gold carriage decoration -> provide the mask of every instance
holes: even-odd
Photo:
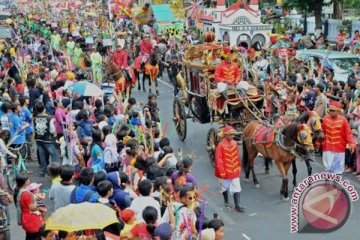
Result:
[[[257,105],[262,103],[263,95],[259,95],[256,87],[250,85],[247,92],[242,95],[238,90],[232,89],[228,90],[228,99],[223,98],[221,94],[217,91],[217,85],[214,78],[216,66],[221,62],[222,52],[222,43],[215,42],[211,36],[207,36],[208,41],[202,44],[187,46],[182,61],[182,69],[177,78],[177,82],[180,89],[179,94],[174,98],[173,107],[173,118],[178,136],[182,142],[186,137],[187,123],[186,119],[190,118],[197,122],[202,123],[216,122],[222,125],[218,130],[211,128],[208,133],[207,140],[207,148],[212,165],[214,162],[215,149],[216,145],[221,138],[221,132],[224,125],[232,125],[237,131],[241,132],[246,123],[260,115]],[[238,61],[240,67],[243,61]]]

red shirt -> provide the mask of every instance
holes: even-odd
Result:
[[[113,56],[113,62],[118,66],[122,68],[127,68],[128,66],[128,55],[126,51],[124,50],[119,50],[121,51],[116,51]]]
[[[22,213],[21,216],[21,222],[22,226],[25,231],[26,232],[33,233],[37,233],[43,224],[44,224],[42,219],[41,216],[31,212],[29,205],[33,204],[33,200],[32,196],[30,192],[26,191],[27,192],[23,192],[20,198],[20,205]]]
[[[218,82],[222,82],[227,81],[231,84],[236,84],[239,82],[240,78],[240,74],[239,67],[234,63],[228,63],[224,61],[223,61],[216,67],[215,72],[215,81]]]
[[[341,152],[345,152],[347,144],[354,146],[352,134],[350,126],[346,118],[339,114],[335,119],[329,116],[331,115],[326,115],[323,119],[322,127],[325,137],[323,143],[323,151]]]
[[[20,93],[24,93],[25,88],[23,84],[19,84],[17,85],[16,86],[16,91]]]
[[[149,41],[141,41],[140,46],[141,53],[144,55],[146,54],[150,55],[154,50],[154,48],[151,42]]]
[[[146,226],[148,226],[144,223],[139,223],[134,226],[131,231],[130,231],[134,239],[136,237],[140,240],[157,240],[160,238],[154,237],[156,238],[152,238],[150,233],[147,231]]]
[[[239,177],[240,177],[240,170],[241,170],[239,153],[238,150],[238,146],[237,142],[233,140],[229,141],[229,140],[225,138],[217,145],[216,149],[215,158],[215,176],[221,179],[233,179]]]

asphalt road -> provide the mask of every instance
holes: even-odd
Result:
[[[192,154],[194,161],[193,172],[199,184],[200,188],[208,184],[208,188],[204,195],[207,202],[206,209],[206,217],[211,218],[216,212],[225,224],[225,240],[250,240],[248,239],[257,240],[282,240],[299,239],[303,240],[318,239],[338,240],[339,239],[357,239],[360,233],[359,223],[360,215],[360,201],[353,202],[352,211],[350,217],[344,226],[335,232],[324,234],[308,234],[290,233],[290,201],[285,202],[281,199],[279,191],[280,190],[281,178],[274,164],[269,174],[265,176],[263,163],[263,159],[257,159],[255,169],[261,187],[256,189],[252,183],[244,183],[244,173],[241,174],[241,184],[242,188],[241,197],[241,204],[247,208],[247,213],[239,213],[232,211],[223,208],[223,200],[219,190],[219,185],[217,180],[214,176],[214,170],[209,161],[206,149],[206,141],[207,131],[212,127],[217,127],[216,124],[201,124],[188,119],[188,134],[185,141],[181,142],[177,137],[172,120],[172,111],[173,91],[169,83],[166,79],[160,82],[160,95],[158,98],[158,104],[161,111],[161,118],[163,126],[169,125],[167,133],[174,151],[181,147],[183,154]],[[11,230],[12,238],[17,240],[24,239],[24,235],[21,229],[16,223],[15,207],[11,206],[12,220]],[[298,166],[298,183],[307,176],[305,164],[299,161]],[[133,96],[145,104],[147,100],[147,94],[134,88]],[[32,180],[43,183],[46,189],[50,184],[50,179],[41,179],[36,172],[32,175]],[[360,191],[360,183],[351,173],[344,176],[349,179],[359,193]],[[323,168],[319,159],[313,163],[313,172],[321,172]],[[51,211],[50,202],[48,205]],[[292,179],[291,173],[289,178]],[[289,186],[291,190],[292,185]]]

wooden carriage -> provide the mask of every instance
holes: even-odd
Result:
[[[259,94],[257,88],[251,84],[247,91],[242,91],[234,89],[229,89],[227,94],[228,98],[226,99],[218,92],[216,83],[214,79],[215,69],[217,65],[221,62],[221,57],[222,49],[221,44],[215,43],[206,43],[188,47],[184,55],[182,62],[183,67],[177,78],[177,82],[180,89],[178,96],[174,97],[173,108],[173,118],[178,136],[182,142],[185,140],[187,133],[187,119],[189,118],[195,121],[203,124],[210,123],[218,123],[221,127],[217,130],[214,128],[210,128],[207,135],[207,148],[211,163],[214,165],[215,149],[222,136],[222,130],[225,125],[231,125],[240,133],[244,127],[248,122],[261,114],[259,110],[263,103],[263,95]],[[234,59],[241,66],[242,62],[238,59]],[[236,139],[241,140],[240,134]]]

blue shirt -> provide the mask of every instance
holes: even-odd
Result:
[[[97,202],[100,197],[96,191],[96,190],[95,186],[88,186],[81,184],[80,186],[75,189],[74,188],[75,194],[75,203],[82,203],[85,197],[89,191],[93,191],[88,201],[86,202],[90,202],[94,203]],[[70,196],[70,203],[73,203],[72,199],[73,193]]]
[[[14,136],[17,131],[18,131],[18,135],[12,144],[21,144],[25,143],[25,131],[20,129],[22,128],[22,121],[19,115],[14,113],[10,113],[12,114],[9,114],[10,135],[11,139]]]
[[[86,137],[92,137],[93,127],[93,122],[91,121],[87,121],[81,120],[83,121],[80,121],[78,126],[77,131],[79,139],[82,139]]]
[[[91,148],[90,155],[91,153],[92,163],[91,167],[95,170],[93,171],[98,172],[104,170],[105,166],[102,155],[103,154],[103,150],[102,149],[99,145],[96,144]],[[100,157],[97,156],[100,155]]]
[[[305,102],[306,107],[307,107],[312,111],[314,109],[316,98],[316,92],[312,89],[310,89],[310,90],[303,94],[303,95],[301,100]]]
[[[28,123],[29,125],[30,126],[25,129],[25,134],[29,134],[33,133],[33,127],[31,126],[32,122],[32,115],[30,111],[27,107],[23,107],[22,110],[21,115],[23,123],[24,122]]]

